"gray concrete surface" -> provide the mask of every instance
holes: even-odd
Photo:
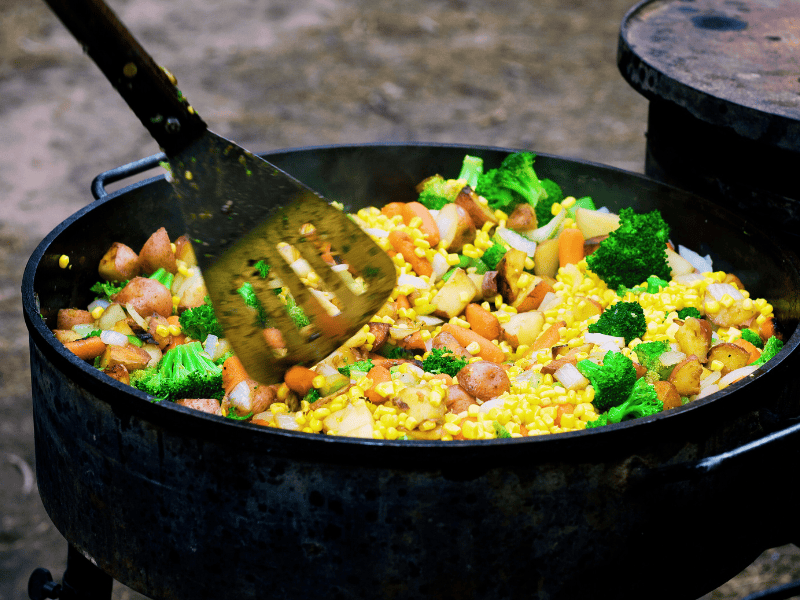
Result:
[[[215,131],[257,151],[317,144],[389,141],[458,142],[524,148],[604,163],[639,172],[643,171],[647,102],[628,87],[615,68],[617,29],[632,0],[477,1],[473,0],[108,0],[153,56],[177,76],[181,88]],[[90,201],[89,184],[96,173],[158,151],[155,144],[100,73],[42,3],[25,0],[0,0],[0,315],[3,333],[0,343],[0,600],[26,598],[26,581],[33,568],[45,565],[59,578],[65,567],[66,543],[51,524],[39,501],[32,472],[34,461],[27,340],[20,307],[19,284],[26,259],[42,237],[67,216]],[[800,576],[798,551],[792,546],[766,551],[745,573],[704,597],[708,599],[735,598]],[[142,597],[120,584],[114,587],[114,599]],[[670,567],[669,576],[680,576],[679,556]]]

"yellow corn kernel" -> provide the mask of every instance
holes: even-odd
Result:
[[[443,427],[444,431],[451,435],[451,436],[455,436],[461,433],[461,427],[455,423],[451,422],[447,422]]]
[[[469,344],[466,348],[467,351],[474,356],[480,352],[481,348],[480,344],[476,341],[474,341]]]
[[[323,419],[331,414],[330,409],[326,407],[322,407],[315,410],[312,414],[314,419],[322,420]]]
[[[706,309],[706,313],[711,314],[715,314],[719,312],[721,308],[720,303],[713,299],[706,302],[705,309]]]
[[[717,360],[713,360],[708,366],[711,371],[720,371],[724,368],[724,364],[721,361]]]
[[[156,328],[156,334],[161,337],[165,337],[169,335],[169,330],[168,326],[164,325],[158,325]]]
[[[437,424],[433,421],[427,420],[420,424],[418,428],[422,431],[429,431],[435,428]]]
[[[289,395],[290,391],[289,387],[283,382],[278,388],[277,393],[277,398],[282,401],[286,399]]]
[[[59,267],[63,269],[67,268],[69,264],[69,257],[66,255],[61,255],[58,260]]]
[[[92,318],[96,320],[100,318],[105,311],[104,307],[98,306],[92,310],[91,314]]]
[[[172,301],[173,307],[177,307],[179,305],[180,301],[180,297],[176,295],[175,295],[173,296],[172,297]]]
[[[566,198],[561,202],[561,206],[565,208],[568,208],[572,206],[576,203],[576,199],[574,196],[570,196]]]
[[[180,326],[178,325],[172,324],[168,326],[168,330],[169,334],[175,336],[180,335],[182,331]]]

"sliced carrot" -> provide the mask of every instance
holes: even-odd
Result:
[[[505,359],[505,354],[499,347],[483,336],[474,331],[449,323],[442,325],[442,331],[449,333],[465,348],[473,342],[477,342],[480,347],[478,355],[485,360],[495,363],[502,363]]]
[[[411,304],[407,296],[401,294],[395,299],[396,307],[398,310],[402,308],[407,309],[411,309]]]
[[[222,383],[226,393],[230,392],[237,385],[242,381],[249,378],[239,358],[235,356],[229,356],[224,362],[222,368]]]
[[[417,274],[429,276],[433,273],[431,264],[425,257],[421,257],[416,254],[416,248],[407,232],[397,230],[392,230],[389,234],[388,239],[395,250],[399,252]]]
[[[563,267],[569,264],[575,264],[584,258],[584,237],[581,231],[576,228],[567,228],[562,231],[558,238],[559,250],[559,266]]]
[[[433,247],[437,246],[440,240],[440,233],[436,224],[435,220],[430,212],[425,206],[418,202],[409,202],[404,205],[402,209],[402,216],[405,224],[408,225],[414,217],[419,217],[421,222],[419,228],[428,242]]]
[[[762,340],[766,342],[769,338],[776,335],[775,322],[773,317],[768,317],[760,327],[758,331],[759,335],[761,336]]]
[[[274,328],[266,328],[263,332],[264,337],[267,343],[270,347],[274,349],[278,349],[285,348],[286,344],[282,335],[280,329]]]
[[[754,345],[750,342],[744,339],[740,338],[733,341],[732,343],[745,349],[749,354],[748,364],[752,363],[760,357],[761,351]]]
[[[546,348],[551,348],[557,344],[560,340],[559,328],[566,327],[566,323],[563,321],[557,321],[541,334],[531,346],[531,352],[537,352]]]
[[[380,404],[385,402],[389,399],[381,394],[375,389],[379,384],[391,381],[391,375],[389,370],[382,366],[374,366],[367,374],[367,376],[373,383],[371,387],[366,390],[365,395],[373,404]]]
[[[406,203],[400,202],[392,202],[387,204],[381,209],[381,213],[389,218],[396,216],[403,216],[403,210]]]
[[[284,380],[289,389],[303,396],[305,396],[313,387],[313,380],[317,375],[315,371],[303,366],[297,365],[290,368],[284,376]]]
[[[495,315],[477,303],[471,303],[467,305],[464,314],[465,318],[470,325],[472,330],[477,333],[490,340],[498,339],[500,337],[501,327],[499,320]]]
[[[106,345],[99,336],[95,336],[64,343],[65,347],[83,360],[93,360],[104,353],[106,349]]]

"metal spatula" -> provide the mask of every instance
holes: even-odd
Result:
[[[212,133],[176,87],[175,79],[152,59],[102,0],[46,0],[167,154],[174,188],[216,313],[228,340],[250,376],[264,383],[278,382],[289,367],[321,360],[359,330],[383,306],[396,282],[395,271],[390,258],[347,216],[294,178],[234,143]],[[333,305],[309,290],[289,263],[286,246],[281,253],[278,243],[288,243],[308,264],[326,290],[337,298]],[[254,265],[263,259],[312,322],[310,326],[299,329],[291,319],[281,298],[275,292],[276,278],[264,279]],[[246,305],[238,290],[249,280],[264,309],[258,313]],[[340,265],[332,271],[330,263],[333,256]]]

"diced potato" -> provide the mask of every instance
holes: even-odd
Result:
[[[502,331],[502,339],[507,342],[515,349],[520,345],[531,345],[537,338],[541,332],[545,321],[544,315],[540,312],[536,311],[530,311],[516,314],[511,314],[509,319],[506,323],[501,323]]]
[[[475,286],[464,270],[459,268],[455,270],[447,282],[442,286],[434,297],[432,303],[436,308],[434,312],[438,317],[449,319],[462,313],[468,304],[474,300],[478,293]]]
[[[559,248],[557,238],[545,240],[538,244],[534,256],[534,273],[539,276],[555,277],[558,271],[559,265]]]
[[[607,235],[619,227],[619,215],[608,212],[604,212],[582,208],[576,208],[575,220],[578,227],[583,234],[585,239],[593,238],[597,236]]]

